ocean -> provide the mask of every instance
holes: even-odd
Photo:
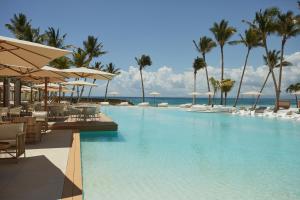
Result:
[[[152,106],[157,104],[159,103],[166,102],[170,105],[178,105],[188,103],[192,103],[192,98],[190,97],[145,97],[145,102],[149,102]],[[129,101],[135,105],[142,102],[142,98],[140,97],[120,97],[117,96],[113,97],[107,97],[110,99],[120,99]],[[256,98],[240,98],[237,106],[252,106],[255,102]],[[258,106],[274,106],[275,99],[273,98],[261,98],[259,102],[258,101]],[[196,103],[199,104],[207,104],[208,102],[208,98],[204,98],[202,97],[200,98],[196,98]],[[227,98],[227,106],[231,106],[234,104],[235,98]],[[296,107],[295,100],[293,99],[289,99],[287,100],[291,101],[292,107]],[[215,100],[214,104],[220,104],[220,98],[215,98]],[[99,99],[103,99],[103,97],[93,97],[94,99],[99,98]]]

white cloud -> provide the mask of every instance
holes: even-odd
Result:
[[[192,69],[188,71],[176,72],[172,67],[164,66],[155,71],[151,71],[151,67],[147,68],[143,72],[145,91],[147,96],[152,91],[156,91],[160,92],[162,96],[175,96],[173,97],[186,96],[193,88],[193,73]],[[118,91],[121,96],[141,96],[141,83],[139,71],[137,67],[130,66],[127,70],[121,70],[121,74],[116,77],[111,81],[109,89],[111,91]],[[247,66],[243,83],[242,91],[247,91],[252,90],[259,91],[262,84],[268,72],[267,66],[261,66],[255,67],[251,66]],[[284,90],[290,83],[300,82],[300,52],[297,52],[285,58],[293,64],[293,66],[284,68],[282,88],[284,94],[285,94]],[[234,79],[236,82],[235,86],[229,96],[235,96],[242,70],[242,65],[241,67],[225,68],[225,73],[224,77]],[[205,70],[200,70],[197,75],[197,92],[207,92],[207,85],[206,81]],[[102,96],[105,90],[106,82],[98,81],[99,87],[93,90],[93,95],[98,96]],[[208,72],[210,77],[220,78],[220,67],[208,66]],[[263,94],[269,96],[274,94],[274,89],[271,77],[270,77]],[[278,79],[278,74],[276,71],[276,76]]]

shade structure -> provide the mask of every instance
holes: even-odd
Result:
[[[111,80],[115,75],[113,74],[101,71],[92,69],[90,68],[81,67],[79,68],[75,68],[60,70],[63,72],[71,73],[69,74],[74,78],[87,78],[101,80]]]
[[[290,93],[293,95],[300,95],[300,91],[297,91],[295,92]]]
[[[80,80],[77,81],[72,81],[64,83],[62,84],[64,85],[68,85],[83,86],[89,86],[94,87],[98,85],[92,83]]]
[[[256,91],[247,91],[249,92],[240,93],[243,95],[256,96],[261,95],[261,93]]]
[[[59,88],[59,84],[53,83],[48,83],[47,87],[48,86],[50,88]],[[35,88],[43,88],[46,86],[43,84],[38,84],[33,86]]]
[[[2,64],[0,62],[0,76],[8,77],[15,76],[21,76],[24,74],[21,72],[28,70],[32,69],[31,68],[19,66],[12,65],[8,65]]]
[[[208,95],[209,96],[215,94],[212,92],[207,92],[205,93],[204,94],[204,95]]]
[[[66,55],[70,53],[70,51],[51,47],[44,45],[26,41],[11,38],[0,36],[0,63],[3,64],[19,66],[34,68],[34,69],[43,67],[51,61],[55,59]]]
[[[192,92],[188,94],[194,96],[201,95],[201,93],[197,92]]]
[[[109,94],[114,96],[119,94],[119,92],[113,91],[114,92],[110,92]]]
[[[161,94],[158,92],[152,92],[148,94],[155,96],[157,96]]]

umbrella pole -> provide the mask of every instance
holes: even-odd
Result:
[[[47,111],[48,110],[47,106],[48,100],[48,87],[47,89],[48,85],[48,79],[46,76],[45,81],[45,88],[44,103],[44,110]]]
[[[59,85],[59,97],[58,101],[60,104],[61,100],[61,93],[62,87],[60,83]]]

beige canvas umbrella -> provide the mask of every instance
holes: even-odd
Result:
[[[71,73],[69,74],[74,78],[87,78],[101,80],[110,80],[116,75],[109,73],[98,70],[95,70],[90,68],[82,67],[79,68],[75,68],[60,70],[63,72]]]
[[[261,93],[256,91],[250,91],[241,93],[242,95],[251,96],[253,97],[253,106],[251,107],[254,107],[255,101],[255,97],[261,95]]]
[[[152,91],[154,92],[148,93],[153,96],[153,101],[155,107],[156,104],[156,96],[159,96],[161,94],[158,92]]]
[[[11,38],[0,36],[0,63],[3,64],[19,66],[29,67],[34,69],[43,67],[51,61],[59,57],[65,56],[65,55],[70,53],[70,51],[51,47],[44,45],[26,41]]]
[[[92,83],[80,80],[76,81],[72,81],[63,83],[63,85],[68,85],[83,86],[89,86],[96,87],[97,85]]]

